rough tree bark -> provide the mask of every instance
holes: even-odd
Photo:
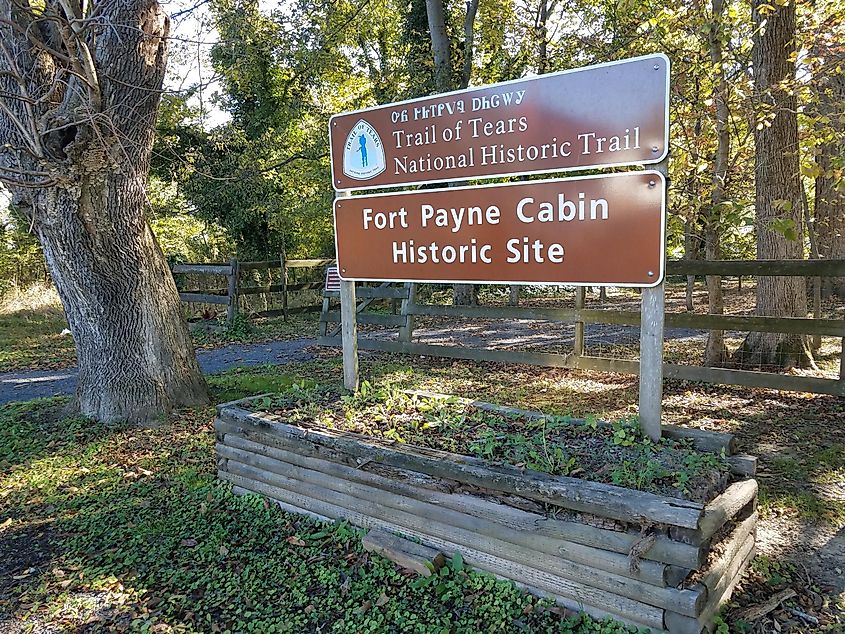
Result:
[[[538,47],[537,74],[546,74],[548,65],[548,16],[550,8],[548,0],[540,0],[535,23],[535,31],[537,39]],[[553,0],[552,8],[556,2]]]
[[[825,62],[815,82],[816,100],[816,132],[820,140],[816,156],[818,175],[815,180],[815,220],[819,257],[827,259],[845,259],[845,113],[845,46],[841,39],[831,38],[822,52]],[[834,295],[845,300],[845,278],[829,278],[822,278],[822,296]],[[845,36],[845,26],[841,30],[840,37]]]
[[[198,367],[173,278],[145,218],[147,176],[159,98],[165,70],[169,20],[156,0],[117,0],[83,3],[67,0],[32,3],[28,0],[0,0],[0,179],[12,193],[13,203],[29,217],[63,304],[77,350],[79,366],[78,402],[83,415],[105,421],[151,422],[175,408],[209,402],[206,385]]]
[[[710,57],[713,68],[718,70],[718,79],[714,82],[713,97],[716,108],[715,132],[717,137],[710,210],[705,214],[704,223],[705,260],[721,260],[720,221],[721,207],[726,198],[725,192],[726,188],[730,147],[728,97],[728,88],[722,68],[723,54],[722,48],[724,0],[712,0],[712,23],[709,32],[709,45]],[[703,361],[705,366],[721,366],[728,356],[724,338],[724,331],[712,330],[708,332]],[[705,276],[708,293],[708,313],[713,314],[724,314],[724,304],[721,276]]]
[[[757,251],[757,259],[803,259],[803,225],[801,209],[798,153],[797,102],[793,86],[795,78],[795,46],[796,8],[793,2],[772,5],[764,0],[752,0],[753,31],[753,75],[759,124],[755,129],[755,192]],[[734,356],[740,366],[771,365],[781,367],[812,364],[812,357],[806,336],[751,332]],[[785,317],[807,317],[806,285],[803,278],[762,276],[757,280],[756,314]]]

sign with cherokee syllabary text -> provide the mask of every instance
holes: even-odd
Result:
[[[333,185],[336,190],[357,190],[488,177],[557,172],[611,166],[658,163],[666,157],[668,148],[669,62],[665,55],[657,54],[532,77],[340,114],[331,118],[329,125]]]

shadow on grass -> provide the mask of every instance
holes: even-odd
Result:
[[[60,308],[44,308],[37,310],[19,310],[11,312],[0,313],[0,341],[5,342],[0,351],[0,372],[34,367],[45,368],[72,366],[76,361],[75,346],[72,336],[60,334],[68,327],[64,315]]]
[[[42,459],[76,449],[93,441],[106,439],[112,434],[124,429],[125,425],[103,425],[74,414],[73,400],[68,397],[53,397],[23,402],[14,402],[0,406],[0,478],[5,478],[8,473],[14,475],[15,470]]]
[[[0,549],[22,548],[18,564],[0,576],[0,625],[7,631],[24,631],[36,622],[62,626],[63,631],[145,631],[158,623],[181,631],[332,632],[445,631],[619,632],[624,630],[609,626],[604,629],[581,617],[563,621],[560,610],[521,593],[511,584],[465,570],[458,562],[428,580],[409,579],[386,560],[363,552],[358,531],[343,523],[327,524],[284,513],[257,496],[234,497],[215,477],[213,409],[185,411],[179,419],[155,429],[122,429],[103,439],[90,439],[75,446],[63,443],[53,454],[39,459],[12,458],[21,466],[15,477],[2,480],[1,512],[16,519],[0,528]],[[49,524],[48,543],[36,554],[19,538]],[[49,423],[33,431],[51,436],[65,421]]]

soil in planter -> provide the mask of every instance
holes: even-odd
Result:
[[[391,388],[377,388],[365,383],[356,395],[343,394],[331,389],[296,385],[286,393],[251,401],[252,410],[270,412],[283,418],[290,424],[305,427],[321,426],[480,458],[555,475],[567,476],[705,503],[709,502],[725,489],[730,479],[729,466],[723,457],[695,450],[688,441],[663,438],[656,444],[642,434],[636,418],[617,421],[610,426],[598,425],[594,419],[585,421],[564,416],[548,416],[538,420],[484,411],[454,399],[438,399],[413,395]]]

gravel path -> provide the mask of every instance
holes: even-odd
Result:
[[[313,339],[300,339],[291,341],[275,341],[258,344],[232,344],[216,349],[198,350],[197,355],[200,366],[205,374],[216,374],[235,367],[253,366],[270,363],[279,364],[295,361],[305,361],[314,357],[305,349],[317,342]],[[61,370],[51,371],[31,371],[0,373],[0,404],[13,401],[26,401],[32,399],[74,393],[76,385],[76,367]]]
[[[453,320],[432,323],[414,330],[414,340],[418,343],[525,350],[571,348],[575,332],[571,324],[522,319],[509,321],[495,320],[473,320],[458,324]],[[233,344],[209,350],[199,350],[196,354],[204,374],[216,374],[232,368],[270,363],[279,364],[295,361],[307,361],[315,357],[306,349],[317,343],[314,338],[251,344]],[[59,370],[39,370],[0,373],[0,404],[73,393],[76,388],[76,367]],[[616,326],[601,324],[588,324],[585,334],[587,347],[618,344],[633,344],[639,340],[640,328],[633,326]],[[665,339],[703,338],[704,332],[682,328],[668,328],[665,334]],[[395,337],[395,330],[378,330],[374,332],[361,332],[364,337]]]
[[[415,329],[414,338],[417,343],[529,350],[572,347],[574,330],[570,324],[529,320],[477,320],[456,323],[450,320]],[[306,348],[317,344],[313,337],[288,341],[274,341],[258,344],[231,344],[215,349],[198,350],[199,364],[205,374],[216,374],[232,368],[265,364],[282,364],[294,361],[305,361],[315,358]],[[76,386],[76,367],[61,370],[27,371],[0,373],[0,404],[73,393]],[[586,327],[585,338],[588,346],[637,343],[639,335],[639,327],[591,324]],[[666,329],[665,339],[703,338],[703,332],[684,329]],[[395,331],[383,330],[361,334],[380,338],[395,336]]]

